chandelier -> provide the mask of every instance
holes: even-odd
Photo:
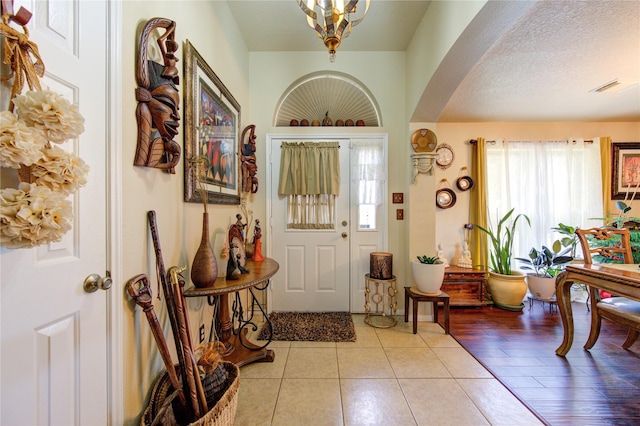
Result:
[[[363,20],[369,8],[370,0],[366,0],[364,12],[361,16],[356,16],[357,11],[356,8],[359,0],[348,0],[345,7],[345,0],[297,0],[300,7],[307,16],[307,20],[310,27],[317,31],[318,35],[323,41],[329,52],[329,61],[335,62],[335,53],[343,37],[347,37],[350,33],[352,28]]]

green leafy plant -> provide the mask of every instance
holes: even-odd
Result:
[[[557,276],[563,270],[565,265],[573,260],[573,256],[567,255],[571,250],[571,246],[562,250],[562,244],[560,240],[556,240],[553,244],[551,249],[543,245],[540,251],[534,247],[530,251],[527,258],[515,258],[524,264],[523,269],[529,270],[533,270],[536,276],[552,278]]]
[[[433,257],[428,257],[424,255],[422,256],[417,256],[418,261],[423,264],[441,264],[443,263],[437,256]]]
[[[506,275],[512,275],[511,260],[513,256],[513,246],[516,227],[520,219],[524,218],[530,226],[530,219],[524,214],[519,214],[515,216],[509,221],[514,212],[515,207],[506,213],[499,221],[497,226],[494,230],[490,227],[486,228],[476,224],[475,225],[479,230],[487,234],[490,244],[490,255],[491,269],[496,273]]]
[[[565,236],[559,240],[563,248],[564,247],[571,247],[569,252],[571,257],[575,258],[576,254],[577,246],[579,242],[577,235],[575,233],[576,227],[563,224],[564,223],[559,223],[557,227],[552,227],[551,229]]]

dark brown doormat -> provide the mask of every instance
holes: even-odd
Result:
[[[356,341],[356,337],[354,325],[350,313],[346,312],[272,312],[269,316],[273,329],[273,336],[272,340],[289,341],[346,342],[351,342]],[[259,341],[268,339],[268,331],[269,323],[266,322],[258,337]]]

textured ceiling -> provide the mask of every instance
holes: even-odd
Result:
[[[416,122],[519,121],[640,121],[640,86],[615,93],[591,93],[592,89],[618,78],[640,78],[640,0],[568,1],[547,0],[543,1],[489,1],[445,59],[426,88],[410,121]],[[307,24],[295,0],[229,0],[229,6],[250,51],[324,51],[324,46]],[[336,62],[350,51],[405,51],[428,6],[429,1],[372,0],[369,14],[343,42],[338,50]],[[491,43],[479,43],[490,39]]]

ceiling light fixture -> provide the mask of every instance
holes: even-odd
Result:
[[[345,6],[345,0],[298,0],[299,6],[306,15],[310,27],[317,31],[318,35],[323,41],[329,52],[329,60],[334,63],[336,50],[340,44],[342,38],[346,38],[350,33],[352,28],[363,20],[369,8],[370,0],[366,0],[364,12],[361,16],[356,16],[358,0],[349,0]]]

